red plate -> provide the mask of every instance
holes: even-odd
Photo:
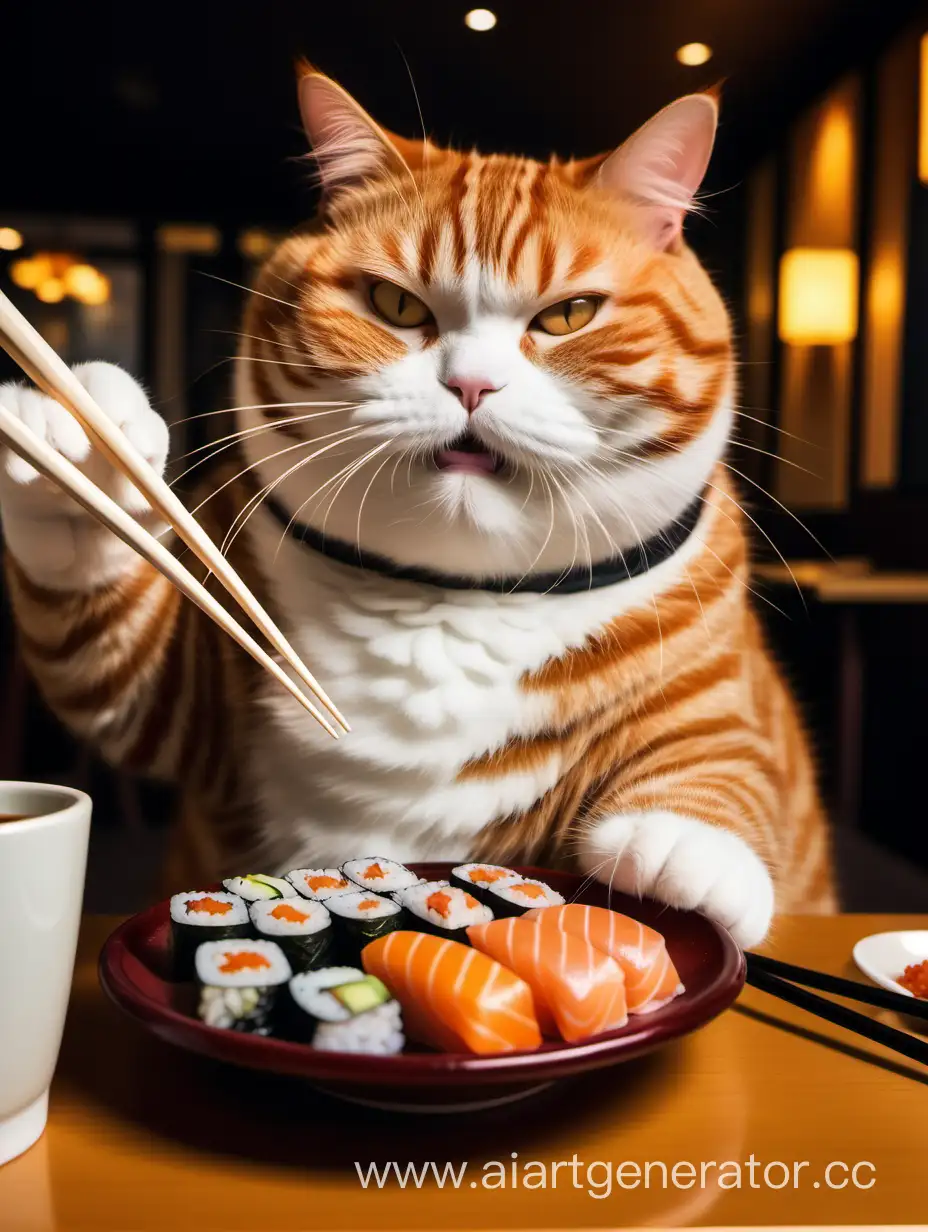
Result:
[[[311,1046],[208,1027],[189,1013],[190,987],[169,979],[169,904],[165,901],[127,920],[109,937],[100,955],[99,970],[102,987],[120,1007],[160,1037],[177,1046],[229,1063],[303,1077],[333,1094],[359,1102],[396,1109],[432,1111],[487,1107],[531,1094],[556,1080],[631,1059],[692,1031],[716,1017],[736,999],[745,981],[743,954],[725,929],[697,913],[674,910],[652,901],[634,899],[565,872],[526,868],[517,871],[546,881],[569,901],[612,907],[660,930],[687,991],[653,1014],[632,1016],[626,1027],[579,1044],[545,1043],[538,1050],[493,1056],[412,1052],[390,1058],[314,1051]],[[450,876],[450,863],[412,864],[417,874],[431,880]]]

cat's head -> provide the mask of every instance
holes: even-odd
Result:
[[[249,307],[237,386],[248,459],[287,509],[327,532],[404,562],[481,575],[553,568],[604,557],[664,528],[702,489],[725,447],[732,413],[733,367],[729,321],[722,302],[682,234],[715,141],[717,103],[708,93],[684,97],[660,112],[611,154],[582,161],[540,163],[526,158],[452,151],[388,134],[335,82],[309,71],[300,80],[301,108],[323,189],[322,219],[308,233],[289,238],[266,264]]]

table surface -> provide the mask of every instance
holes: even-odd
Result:
[[[168,1229],[233,1232],[258,1229],[533,1229],[702,1225],[872,1225],[924,1223],[928,1100],[926,1069],[749,988],[727,1013],[696,1034],[644,1059],[557,1086],[545,1095],[501,1110],[468,1116],[392,1116],[341,1104],[295,1082],[226,1068],[163,1045],[110,1005],[97,984],[95,959],[116,918],[86,917],[47,1133],[31,1151],[0,1170],[0,1230],[10,1231]],[[890,928],[928,928],[928,916],[846,916],[828,918],[792,917],[780,920],[766,952],[815,968],[855,976],[849,956],[855,940]],[[362,1188],[354,1164],[467,1163],[472,1186]],[[720,1189],[710,1165],[704,1189],[685,1166],[677,1170],[680,1187],[662,1186],[660,1166],[713,1164],[740,1163],[741,1188]],[[619,1163],[652,1164],[649,1188],[620,1188],[614,1178]],[[788,1166],[799,1187],[764,1188],[764,1167],[777,1161]],[[489,1188],[502,1177],[497,1161],[511,1169],[513,1151],[525,1186]],[[864,1188],[826,1186],[826,1168],[834,1186],[848,1178],[841,1168],[866,1162],[856,1175]],[[729,1166],[723,1181],[734,1187],[739,1173]],[[784,1170],[773,1166],[768,1177],[778,1186]],[[605,1166],[613,1177],[611,1195],[606,1193]],[[888,1011],[873,1014],[900,1025]]]
[[[928,604],[928,571],[882,571],[872,569],[867,561],[856,558],[846,558],[828,562],[797,560],[758,564],[753,568],[754,576],[764,581],[811,591],[821,603],[839,605],[888,604]]]

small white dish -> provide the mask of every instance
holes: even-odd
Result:
[[[853,950],[853,958],[858,968],[871,980],[884,988],[911,998],[912,993],[896,981],[906,967],[928,959],[928,929],[886,932],[868,936],[857,942]]]

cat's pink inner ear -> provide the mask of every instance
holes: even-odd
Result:
[[[685,215],[692,208],[711,156],[718,120],[718,103],[710,94],[695,94],[678,99],[648,121],[602,163],[597,178],[600,185],[608,191],[643,205],[642,218],[648,235],[660,249],[671,247],[679,240]]]
[[[325,191],[329,193],[339,188],[375,177],[388,169],[398,156],[387,135],[353,98],[335,82],[321,74],[311,72],[302,76],[299,83],[299,103],[304,127],[318,165],[320,179]]]

